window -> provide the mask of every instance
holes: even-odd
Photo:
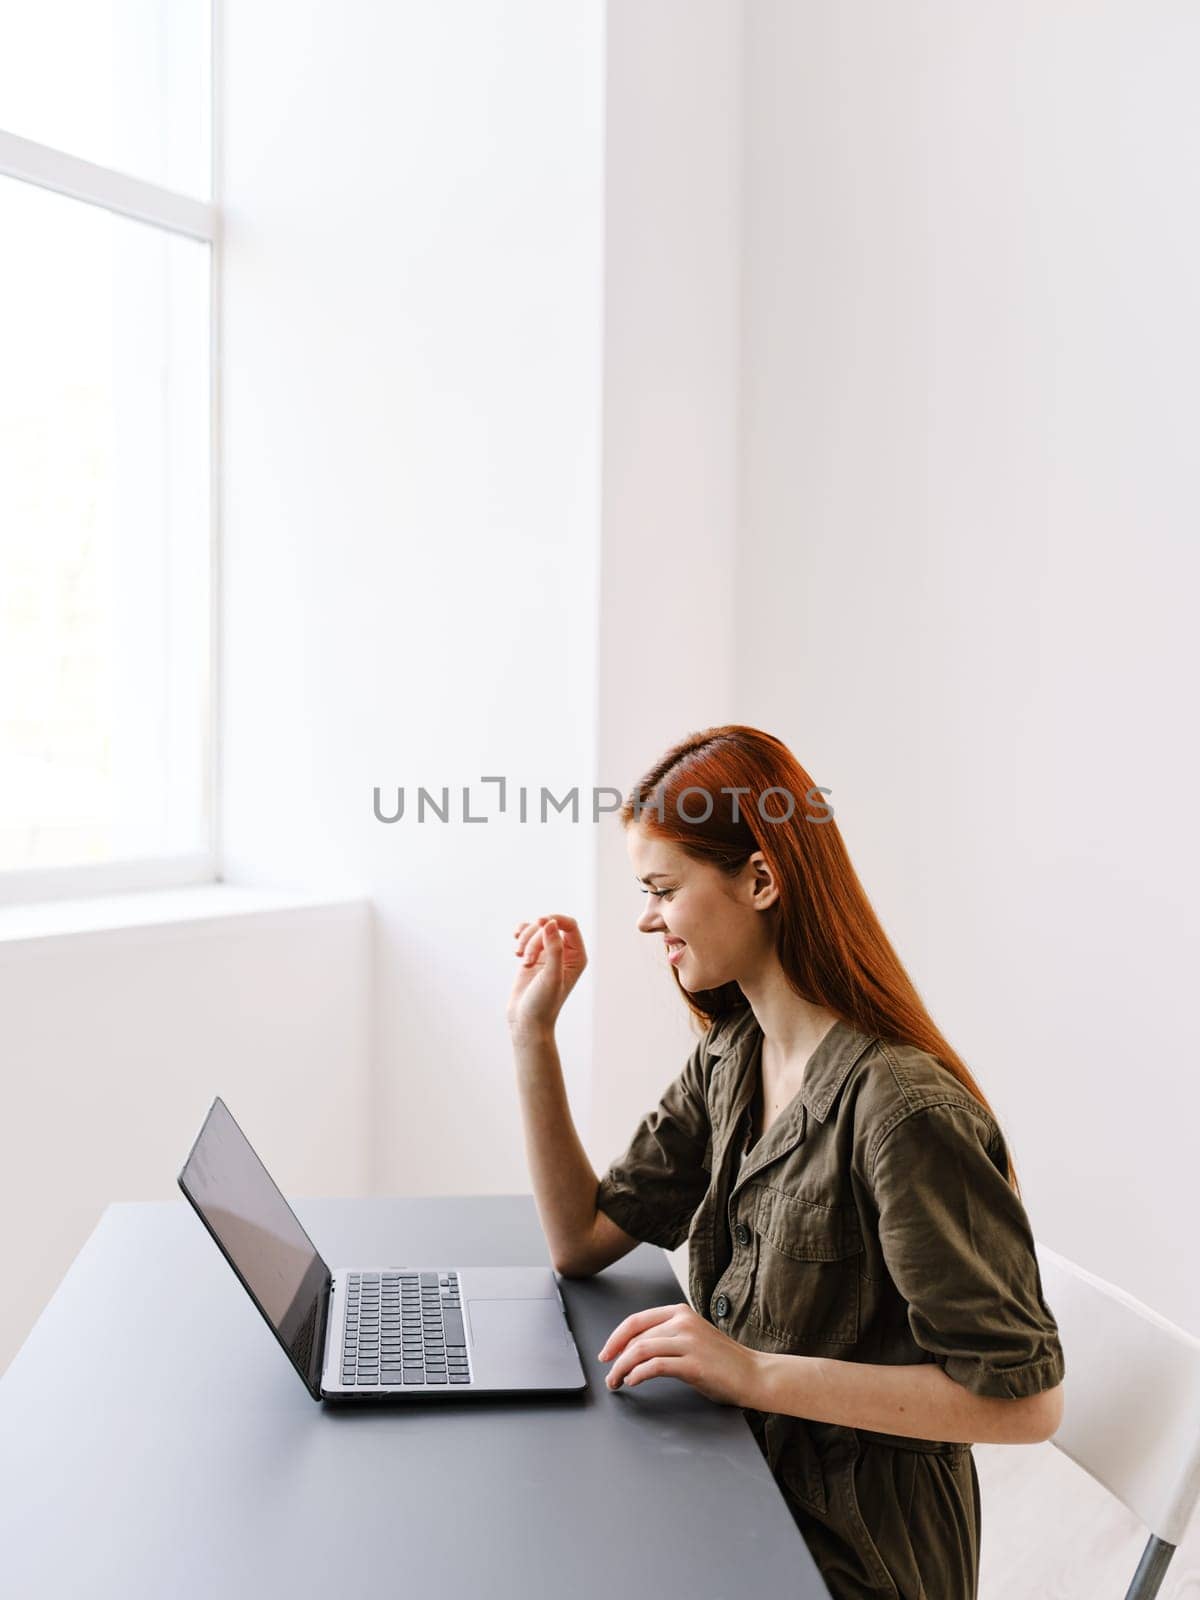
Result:
[[[214,705],[213,608],[214,337],[216,216],[211,200],[211,18],[208,0],[0,0],[0,899],[27,899],[213,878]]]

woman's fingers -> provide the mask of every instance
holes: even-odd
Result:
[[[528,930],[544,924],[553,916],[560,928],[578,932],[578,925],[577,920],[567,914],[557,913],[542,915],[534,920],[518,923],[514,931],[514,937],[519,937],[524,930]]]
[[[545,924],[535,929],[524,946],[524,966],[534,965],[543,954],[549,959],[556,958],[561,961],[564,953],[562,932],[557,927],[553,919],[546,919]]]
[[[520,924],[514,936],[517,941],[517,953],[519,954],[530,937],[538,932],[547,919],[546,917],[540,917],[535,920]]]
[[[664,1364],[664,1360],[678,1359],[687,1353],[681,1335],[664,1331],[655,1330],[631,1340],[606,1376],[606,1383],[609,1388],[618,1388],[629,1378],[635,1383],[645,1376],[658,1375],[653,1369]]]
[[[649,1308],[633,1313],[621,1322],[610,1334],[598,1354],[598,1360],[608,1360],[620,1353],[629,1339],[651,1327],[666,1322],[680,1310],[685,1309],[682,1304],[669,1304]]]
[[[553,918],[568,944],[576,941],[581,942],[577,920],[565,914],[548,914],[531,921],[520,923],[514,931],[515,953],[520,956],[529,941],[538,935],[544,928],[545,924]]]

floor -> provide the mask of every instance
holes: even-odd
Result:
[[[974,1448],[983,1506],[979,1600],[1123,1600],[1149,1534],[1136,1517],[1049,1442],[1028,1446],[978,1444]],[[1200,1600],[1200,1519],[1197,1515],[1172,1560],[1159,1593],[1159,1600]]]

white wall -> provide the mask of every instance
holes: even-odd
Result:
[[[223,858],[229,877],[288,886],[317,878],[363,889],[375,904],[373,1151],[368,1187],[377,1193],[528,1190],[505,1015],[515,922],[554,909],[593,925],[593,827],[557,817],[520,824],[515,791],[501,820],[483,774],[530,786],[535,818],[540,787],[591,794],[596,756],[603,193],[603,8],[600,1],[400,6],[277,3],[221,7],[220,79],[224,136],[218,193],[226,218],[223,312]],[[436,790],[472,786],[472,815],[492,814],[487,825],[414,820],[417,785]],[[590,989],[574,1001],[562,1037],[575,1103],[586,1103]],[[387,827],[372,817],[372,788],[409,790],[406,819]]]
[[[826,785],[869,892],[936,1017],[975,1070],[1008,1129],[1034,1222],[1046,1239],[1196,1327],[1200,1309],[1161,1229],[1163,1181],[1179,1210],[1192,1099],[1176,1041],[1195,941],[1180,884],[1196,865],[1184,812],[1193,762],[1185,735],[1186,617],[1197,503],[1184,460],[1197,357],[1195,135],[1184,94],[1196,23],[1169,5],[846,8],[787,2],[536,5],[430,14],[306,3],[297,11],[227,9],[223,21],[225,292],[225,856],[230,873],[264,883],[331,874],[377,901],[374,1189],[527,1189],[503,1015],[512,924],[521,916],[564,909],[591,931],[592,971],[564,1014],[564,1054],[576,1117],[599,1167],[679,1065],[688,1033],[657,951],[632,930],[639,903],[616,825],[379,825],[369,815],[372,785],[471,783],[489,771],[552,788],[629,783],[669,740],[706,723],[742,719],[777,731]]]
[[[603,529],[596,736],[603,779],[625,793],[667,746],[693,730],[734,717],[734,576],[738,484],[739,300],[741,173],[741,6],[732,0],[610,0],[607,11]],[[595,996],[594,1077],[587,1143],[598,1172],[624,1149],[638,1119],[682,1066],[695,1040],[659,940],[635,931],[643,906],[619,824],[611,818],[597,837],[597,883],[592,978]]]
[[[618,824],[378,825],[370,815],[372,786],[465,784],[489,772],[552,788],[627,787],[669,738],[730,713],[737,443],[741,23],[737,0],[474,8],[453,12],[304,5],[281,31],[270,8],[225,8],[220,74],[225,132],[220,188],[226,218],[223,338],[225,647],[224,854],[227,872],[245,881],[292,883],[315,871],[369,892],[376,906],[375,1191],[528,1190],[504,1014],[515,920],[561,910],[581,921],[593,963],[559,1030],[575,1118],[600,1170],[691,1044],[660,953],[633,929],[641,907]],[[706,648],[696,651],[694,617],[705,618]]]
[[[758,0],[747,8],[742,512],[736,680],[741,715],[784,736],[831,797],[860,874],[925,999],[1005,1122],[1035,1230],[1048,1242],[1200,1332],[1200,1282],[1179,1267],[1190,1246],[1198,1100],[1189,1011],[1197,965],[1194,717],[1200,484],[1194,471],[1200,331],[1200,123],[1194,111],[1200,12],[1168,2],[839,5]]]
[[[785,737],[832,798],[860,873],[918,987],[1002,1115],[1041,1237],[1198,1329],[1200,1292],[1179,1269],[1195,1108],[1183,1005],[1195,959],[1189,702],[1198,489],[1186,465],[1198,363],[1197,134],[1186,93],[1198,22],[1170,5],[842,8],[775,0],[401,8],[221,6],[222,200],[227,217],[223,319],[223,863],[228,877],[270,886],[338,885],[375,902],[374,933],[267,933],[202,947],[144,932],[135,943],[0,963],[10,1060],[34,1063],[4,1127],[8,1214],[67,1159],[83,1160],[96,1085],[119,1085],[149,1108],[86,1179],[106,1199],[172,1193],[175,1149],[223,1062],[282,1182],[300,1193],[528,1190],[504,1015],[515,920],[555,909],[580,917],[594,958],[561,1029],[572,1106],[598,1169],[678,1069],[691,1037],[658,948],[633,930],[640,903],[616,823],[504,820],[378,824],[371,790],[471,785],[474,814],[496,814],[484,773],[551,790],[628,785],[669,741],[719,720],[755,722]],[[68,1196],[43,1267],[27,1252],[29,1304],[45,1299],[92,1223]],[[299,1106],[337,1063],[349,1099],[278,1119],[280,1058]]]
[[[5,1265],[5,1289],[0,1301],[0,1374],[4,1370],[111,1200],[180,1199],[176,1178],[215,1095],[221,1095],[284,1191],[296,1195],[361,1193],[367,1178],[369,917],[366,905],[352,904],[183,918],[163,925],[19,939],[0,937],[0,1013],[3,1018],[4,1115],[0,1120],[0,1253]],[[154,898],[186,902],[189,891]],[[339,1092],[329,1093],[330,1072],[335,1073]]]

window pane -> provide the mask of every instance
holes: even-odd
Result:
[[[20,182],[0,178],[0,870],[188,853],[208,848],[207,753],[209,682],[209,247]]]
[[[205,200],[210,196],[210,0],[0,0],[0,129]]]

